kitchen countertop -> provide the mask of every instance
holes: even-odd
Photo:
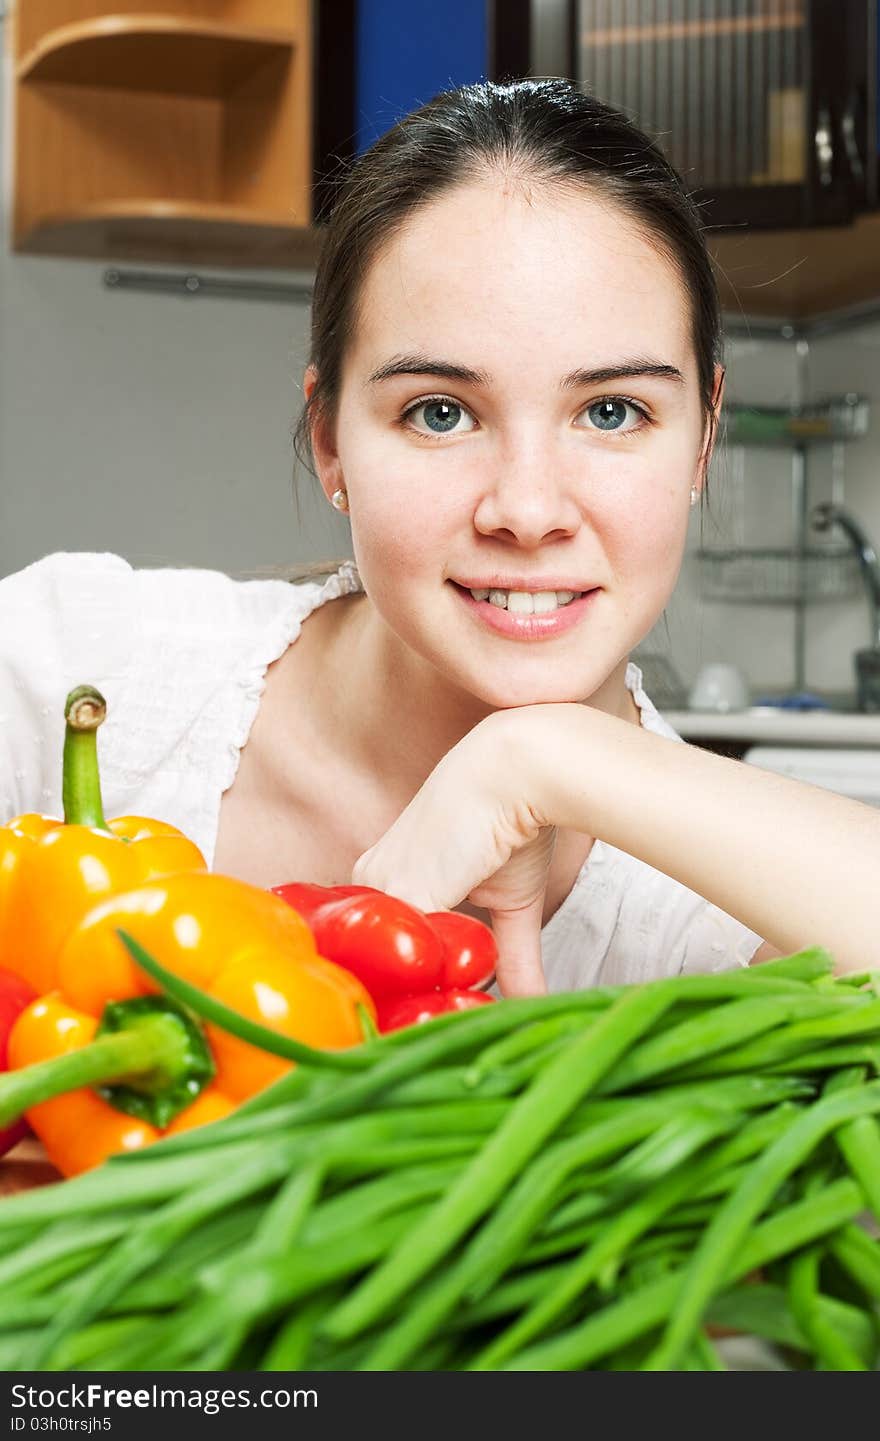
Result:
[[[687,710],[664,710],[663,717],[683,738],[724,739],[770,744],[842,747],[880,747],[880,714],[846,713],[834,710],[799,711],[759,706],[742,711],[724,713]]]

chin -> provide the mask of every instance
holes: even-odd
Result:
[[[580,703],[588,699],[604,682],[607,677],[587,676],[578,677],[549,675],[543,678],[536,675],[517,677],[508,672],[497,677],[488,675],[461,677],[461,685],[471,694],[494,710],[542,704]]]

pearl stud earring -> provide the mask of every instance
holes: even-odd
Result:
[[[699,491],[696,485],[692,485],[690,489],[690,505],[692,509],[695,506],[699,497]]]
[[[348,513],[348,499],[346,491],[342,488],[339,488],[333,492],[331,499],[331,503],[338,511]]]

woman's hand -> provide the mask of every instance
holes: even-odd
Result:
[[[469,733],[440,762],[406,808],[382,838],[358,859],[351,875],[355,883],[373,885],[427,911],[453,908],[464,900],[489,912],[499,951],[497,980],[504,995],[538,994],[546,990],[541,959],[540,936],[546,887],[557,834],[536,808],[529,761],[532,749],[517,744],[522,728],[514,711],[495,713]]]

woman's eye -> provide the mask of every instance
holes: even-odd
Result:
[[[441,436],[452,433],[460,434],[473,428],[472,419],[469,412],[449,398],[437,397],[421,401],[412,406],[404,413],[403,420],[420,434],[425,435]],[[425,429],[413,424],[413,419],[422,412]]]
[[[647,419],[646,412],[634,403],[619,397],[610,397],[594,402],[588,407],[586,412],[593,427],[602,431],[617,431],[638,429]]]
[[[474,418],[464,407],[449,397],[437,396],[416,402],[404,412],[400,423],[427,438],[440,438],[446,435],[467,433],[475,428]],[[620,397],[607,397],[592,403],[585,412],[589,417],[592,428],[606,432],[627,432],[636,430],[648,422],[648,415],[639,404]]]

